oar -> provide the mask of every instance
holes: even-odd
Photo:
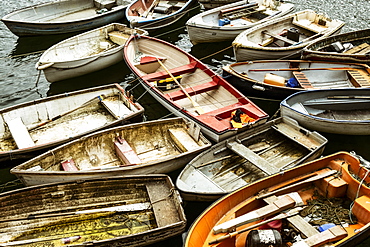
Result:
[[[194,107],[195,107],[197,113],[199,114],[203,114],[204,112],[204,111],[197,102],[195,102],[192,98],[177,80],[167,68],[157,57],[156,58],[159,63],[165,70],[168,73],[172,79],[180,88],[189,99]]]
[[[295,183],[292,184],[281,188],[267,193],[265,193],[256,197],[256,199],[260,199],[268,197],[272,195],[288,189],[307,183],[319,180],[325,178],[329,176],[335,175],[338,172],[335,170],[331,170],[314,176],[302,181]]]
[[[36,129],[48,123],[56,120],[77,110],[87,106],[88,105],[99,102],[106,96],[104,95],[101,95],[97,96],[84,103],[76,108],[74,108],[68,111],[54,117],[35,126],[30,127],[28,130],[29,131]]]
[[[214,244],[219,243],[225,240],[233,237],[237,235],[247,231],[265,224],[273,221],[286,218],[291,217],[298,214],[301,209],[302,211],[303,207],[296,207],[298,208],[294,208],[285,213],[281,213],[274,217],[258,223],[250,226],[241,230],[226,234],[226,235],[209,242],[208,244],[210,245]]]
[[[94,209],[77,211],[73,212],[55,213],[46,214],[34,215],[30,215],[26,217],[20,217],[3,220],[0,220],[0,223],[4,222],[13,221],[29,220],[43,218],[66,216],[85,214],[97,213],[102,212],[118,212],[137,211],[141,211],[150,208],[150,203],[135,203],[137,204],[132,204],[116,206],[103,208]]]
[[[362,68],[341,67],[334,67],[332,68],[291,68],[273,69],[250,69],[249,71],[259,72],[272,71],[296,71],[313,70],[358,70]]]

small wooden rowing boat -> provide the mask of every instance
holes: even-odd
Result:
[[[303,49],[302,53],[302,57],[306,59],[315,60],[338,61],[365,63],[370,64],[370,29],[368,28],[366,29],[358,30],[350,32],[335,35],[320,39],[310,44]]]
[[[148,31],[152,31],[159,30],[164,27],[168,26],[174,23],[180,19],[189,12],[196,2],[195,0],[180,0],[176,1],[158,0],[136,0],[129,5],[126,10],[126,18],[130,23],[131,28],[142,28]]]
[[[314,90],[293,94],[281,102],[280,107],[281,115],[290,117],[297,120],[301,125],[313,130],[330,133],[349,135],[370,135],[370,89],[355,89],[349,88],[347,89]]]
[[[246,97],[234,88],[225,80],[197,59],[188,53],[173,45],[164,41],[154,38],[146,36],[137,37],[133,35],[127,42],[124,49],[124,57],[127,64],[131,70],[139,79],[148,92],[173,114],[187,119],[199,125],[203,133],[213,141],[218,142],[239,132],[254,126],[264,123],[267,119],[267,114]],[[241,113],[243,119],[238,118]],[[232,118],[236,113],[237,117]],[[238,122],[236,125],[234,119]]]
[[[46,152],[11,169],[10,172],[14,174],[27,186],[55,182],[80,180],[89,178],[138,174],[169,173],[181,168],[199,153],[210,147],[210,143],[199,131],[194,124],[187,124],[183,118],[171,118],[163,120],[157,120],[122,126],[96,132],[60,146]]]
[[[298,60],[259,60],[254,61],[234,63],[223,67],[223,77],[230,83],[246,96],[251,96],[261,98],[282,100],[292,94],[297,92],[318,89],[353,88],[366,88],[370,87],[370,67],[365,64],[338,62]]]
[[[319,134],[305,129],[298,125],[294,120],[285,117],[276,119],[246,131],[214,145],[194,158],[182,171],[178,177],[176,182],[176,186],[179,190],[183,198],[188,201],[213,201],[226,194],[234,190],[251,183],[259,179],[305,162],[315,159],[321,155],[328,140]]]
[[[47,35],[67,33],[89,30],[90,29],[106,25],[124,18],[126,7],[132,2],[128,0],[62,0],[58,1],[52,1],[47,3],[43,3],[23,8],[12,12],[6,15],[1,19],[11,32],[18,36],[24,36]]]
[[[108,25],[80,34],[62,41],[52,46],[43,53],[36,65],[36,69],[43,71],[47,80],[53,82],[68,79],[86,74],[106,68],[123,60],[122,51],[125,43],[129,36],[135,33],[142,35],[147,35],[148,33],[141,29],[136,29],[128,28],[125,24],[113,23]]]
[[[244,0],[234,3],[225,5],[217,8],[202,12],[194,16],[187,21],[186,25],[190,41],[194,44],[209,42],[219,42],[232,40],[242,31],[255,26],[268,20],[280,17],[286,15],[294,10],[294,5],[290,3],[286,3],[277,1],[272,1],[276,4],[270,4],[270,1],[267,2],[263,0],[255,0],[252,2],[248,0]]]
[[[186,220],[180,197],[169,177],[165,175],[141,175],[139,176],[123,176],[73,182],[56,183],[19,189],[0,194],[1,215],[0,224],[0,246],[51,246],[55,247],[66,246],[142,246],[151,244],[171,237],[180,234],[185,230]]]
[[[326,16],[319,14],[312,10],[307,9],[302,11],[294,13],[262,23],[255,27],[245,30],[237,36],[233,42],[234,53],[237,61],[261,60],[266,59],[280,59],[284,58],[289,59],[299,58],[301,50],[310,43],[322,37],[326,37],[338,33],[345,23],[339,20],[333,20]]]
[[[340,152],[310,162],[277,174],[265,178],[232,192],[214,203],[198,217],[189,229],[184,246],[189,247],[211,246],[216,247],[232,246],[239,247],[271,246],[294,247],[303,246],[307,247],[340,246],[353,246],[367,238],[370,230],[370,199],[369,176],[370,170],[363,167],[357,158],[345,152]]]
[[[120,85],[116,84],[101,86],[42,98],[1,109],[0,112],[0,160],[3,161],[11,159],[27,159],[33,157],[47,148],[62,144],[87,134],[123,123],[141,121],[144,110],[140,104],[133,102]]]

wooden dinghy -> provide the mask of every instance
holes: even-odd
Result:
[[[255,27],[245,30],[236,37],[232,44],[235,56],[237,61],[241,61],[275,59],[290,59],[299,58],[301,50],[310,43],[322,37],[326,37],[338,33],[345,23],[339,20],[332,20],[326,16],[319,14],[312,10],[307,9],[302,11],[294,13],[262,23]]]
[[[258,0],[251,1],[247,0],[243,0],[235,3],[225,5],[217,8],[202,12],[192,17],[186,22],[186,26],[190,41],[194,44],[209,42],[219,42],[233,40],[240,33],[244,30],[248,29],[268,20],[280,17],[286,15],[294,10],[294,5],[290,3],[286,3],[273,0],[272,1]]]
[[[370,226],[370,207],[369,170],[361,165],[358,159],[346,152],[342,152],[321,158],[288,170],[262,179],[235,191],[218,200],[203,212],[195,221],[189,229],[184,246],[189,247],[209,246],[216,247],[233,246],[237,247],[272,246],[292,247],[307,246],[354,246],[368,237]]]
[[[213,146],[197,156],[185,167],[177,178],[176,185],[184,199],[190,201],[213,201],[226,194],[236,189],[251,183],[259,179],[305,162],[315,159],[321,155],[327,142],[326,138],[315,132],[311,132],[298,125],[294,120],[285,117],[281,117],[230,138]]]
[[[365,29],[349,32],[335,35],[320,39],[310,44],[303,49],[302,53],[302,57],[306,59],[315,60],[338,61],[352,62],[365,63],[370,64],[370,29],[369,28]]]
[[[144,110],[141,105],[132,101],[121,86],[117,84],[106,85],[42,98],[1,109],[0,110],[0,161],[5,161],[11,159],[27,159],[33,157],[46,149],[72,140],[93,132],[120,124],[130,122],[141,121]]]
[[[117,127],[97,132],[60,146],[40,155],[17,166],[11,169],[10,172],[15,175],[27,186],[54,182],[67,181],[72,181],[97,177],[126,175],[169,173],[181,168],[199,153],[210,147],[210,143],[199,131],[194,124],[187,124],[183,118],[171,118],[163,120],[157,120],[134,124]]]
[[[142,246],[154,243],[182,233],[185,229],[186,221],[181,199],[169,177],[165,175],[141,175],[139,176],[123,176],[73,182],[67,182],[28,187],[0,194],[1,215],[0,246],[48,246],[52,247],[69,246]]]
[[[192,7],[196,4],[196,0],[180,0],[176,1],[158,0],[136,0],[131,3],[126,10],[126,17],[129,22],[132,28],[142,28],[148,31],[152,31],[159,30],[174,23],[180,19],[190,11]]]
[[[261,98],[282,100],[292,94],[297,92],[318,89],[353,88],[366,88],[370,87],[370,66],[363,64],[339,62],[298,60],[261,60],[254,61],[234,63],[223,67],[223,77],[230,83],[246,96],[251,96]]]
[[[59,1],[52,1],[47,3],[43,3],[23,8],[12,12],[6,15],[1,19],[11,32],[18,36],[26,36],[47,35],[69,33],[83,31],[106,25],[124,18],[126,7],[132,2],[128,0],[61,0]]]
[[[135,34],[145,35],[149,33],[141,29],[136,29],[128,28],[125,24],[113,23],[108,25],[83,33],[62,41],[54,45],[43,53],[36,65],[36,69],[43,71],[46,78],[49,82],[53,82],[68,79],[86,74],[106,68],[123,60],[122,51],[125,43],[130,35]]]
[[[370,89],[353,89],[350,88],[346,89],[313,90],[294,94],[281,102],[280,107],[281,116],[288,116],[298,121],[303,126],[310,129],[329,133],[349,135],[370,135]]]
[[[173,114],[187,119],[199,125],[203,133],[213,141],[218,142],[239,132],[263,123],[267,120],[268,115],[246,97],[234,88],[226,81],[193,56],[177,47],[164,41],[154,38],[146,36],[137,37],[133,36],[127,41],[124,50],[124,57],[127,64],[131,70],[139,79],[148,92]],[[230,122],[233,114],[239,114],[243,115],[244,120],[239,119],[237,124],[232,125]]]

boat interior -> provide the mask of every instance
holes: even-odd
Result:
[[[44,144],[53,143],[79,135],[90,131],[112,123],[138,111],[120,91],[111,88],[97,92],[92,92],[81,95],[62,97],[53,101],[45,101],[38,103],[32,104],[16,109],[11,109],[1,113],[2,117],[0,120],[1,124],[0,127],[2,135],[0,143],[0,150],[4,152],[17,149],[37,147]]]
[[[140,30],[128,28],[127,26],[114,24],[104,27],[106,28],[97,29],[93,31],[87,32],[82,35],[76,36],[66,40],[58,45],[55,45],[45,52],[40,59],[38,67],[40,69],[42,69],[42,63],[53,62],[63,62],[70,61],[78,59],[90,57],[117,47],[124,45],[128,38],[135,33],[142,34],[144,33]]]
[[[171,191],[173,189],[164,177],[144,177],[139,178],[123,179],[109,179],[66,184],[62,184],[58,186],[49,186],[25,191],[20,194],[11,194],[3,198],[1,203],[2,207],[0,227],[0,244],[6,246],[64,246],[68,243],[67,239],[80,236],[74,240],[72,245],[105,240],[110,240],[115,237],[123,239],[133,234],[138,234],[158,228],[166,227],[173,224],[180,224],[184,219],[179,207],[179,202]],[[161,211],[161,207],[166,207],[166,218]],[[22,196],[30,200],[19,200]]]
[[[319,117],[336,120],[353,121],[366,121],[370,120],[370,97],[366,95],[343,95],[343,93],[338,93],[338,95],[332,94],[328,95],[324,97],[319,97],[312,99],[307,98],[301,101],[300,102],[298,98],[294,103],[287,101],[288,104],[291,104],[291,107],[303,113],[308,114]]]
[[[166,1],[160,0],[139,0],[130,6],[130,8],[128,12],[127,12],[130,17],[140,17],[146,19],[155,19],[163,17],[169,15],[178,11],[185,6],[188,1],[186,0],[172,1],[164,0]]]
[[[256,230],[262,232],[259,234],[268,234],[266,230],[275,230],[276,236],[271,238],[282,246],[325,246],[330,243],[336,245],[361,232],[370,221],[370,206],[369,169],[360,164],[359,160],[347,154],[338,154],[318,161],[310,163],[311,167],[300,168],[304,171],[289,171],[288,179],[278,175],[254,184],[245,191],[240,190],[220,202],[208,211],[206,215],[214,218],[204,218],[197,222],[198,227],[204,226],[203,232],[191,232],[192,236],[190,246],[196,246],[196,242],[201,243],[205,246],[234,246],[238,247],[251,246],[261,246],[263,242],[258,242],[258,238],[253,238]],[[288,216],[280,213],[285,210],[292,215]],[[275,219],[271,216],[282,216]],[[235,198],[239,195],[243,198]],[[205,234],[209,229],[209,235]]]
[[[159,42],[146,39],[141,43],[142,39],[137,39],[129,43],[132,49],[128,49],[128,56],[132,58],[133,64],[141,75],[141,79],[147,82],[161,92],[166,99],[176,104],[179,109],[185,109],[190,113],[203,121],[212,123],[212,128],[223,130],[230,127],[230,120],[232,112],[238,109],[252,118],[251,122],[259,119],[255,112],[255,108],[246,98],[241,96],[236,90],[211,70],[204,65],[180,51],[171,48],[171,53],[168,52],[168,46],[164,45]]]
[[[213,152],[209,152],[206,156],[192,164],[195,170],[190,177],[183,176],[184,183],[183,186],[191,186],[191,190],[199,191],[220,192],[228,192],[253,182],[266,176],[294,166],[299,162],[308,158],[312,151],[317,150],[323,145],[323,140],[319,138],[316,134],[309,134],[303,129],[297,126],[291,125],[284,121],[280,121],[269,128],[265,127],[262,131],[258,130],[247,135],[238,136],[234,141],[229,141],[224,147],[220,147]],[[194,176],[200,176],[199,181],[193,185],[189,183],[194,180]],[[199,162],[203,160],[208,162]]]
[[[159,162],[163,160],[174,158],[186,152],[191,152],[209,144],[205,140],[199,137],[199,129],[194,128],[192,129],[183,121],[177,120],[177,121],[154,123],[143,125],[124,128],[117,128],[101,132],[88,137],[77,140],[69,144],[55,150],[26,165],[21,169],[33,171],[35,170],[56,171],[87,171],[116,168],[128,166],[144,166]]]
[[[250,35],[249,39],[254,42],[264,47],[282,47],[295,46],[302,43],[308,42],[314,39],[321,37],[325,33],[338,25],[337,21],[333,21],[327,17],[316,13],[312,11],[304,11],[298,13],[289,19],[288,17],[269,28],[271,29],[262,30],[259,35]]]
[[[59,5],[51,4],[44,4],[30,8],[25,8],[15,12],[8,17],[9,19],[14,20],[18,20],[22,21],[26,19],[31,22],[59,22],[77,20],[90,17],[104,13],[108,11],[115,10],[122,10],[128,6],[131,2],[127,0],[83,0],[78,2],[72,1],[60,1]]]
[[[313,62],[293,61],[294,60],[278,62],[276,61],[267,61],[263,62],[256,61],[253,63],[237,63],[229,66],[231,69],[241,77],[245,76],[256,81],[257,83],[261,83],[284,87],[288,86],[288,81],[291,80],[297,81],[289,87],[308,89],[343,88],[354,87],[352,88],[366,87],[370,87],[370,70],[366,65],[338,63]],[[269,69],[272,65],[274,68]]]

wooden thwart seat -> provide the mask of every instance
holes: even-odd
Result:
[[[180,149],[184,152],[186,152],[199,148],[199,146],[197,142],[191,137],[187,131],[182,128],[171,128],[173,129],[168,129],[170,135],[172,140],[173,140],[176,145]]]
[[[366,43],[363,43],[363,44],[356,46],[344,52],[344,54],[365,54],[369,52],[370,52],[370,45]]]
[[[369,87],[370,85],[370,79],[369,75],[365,72],[360,70],[349,70],[347,71],[351,81],[357,87]]]
[[[190,96],[206,92],[217,88],[218,86],[218,84],[216,82],[212,81],[213,82],[205,83],[191,87],[185,88],[186,91]],[[165,94],[165,97],[173,101],[174,101],[185,98],[187,97],[183,90],[180,90]]]
[[[244,145],[236,141],[232,141],[227,143],[227,147],[231,150],[244,158],[260,169],[264,172],[269,175],[279,172],[279,169],[278,169],[254,152],[248,148]]]
[[[182,75],[182,74],[194,72],[196,69],[197,62],[195,61],[185,65],[170,69],[169,70],[173,76],[175,76]],[[145,80],[151,80],[153,81],[169,77],[169,74],[165,71],[158,71],[160,72],[156,72],[152,73],[142,76],[142,79]]]
[[[35,144],[21,118],[15,118],[6,122],[13,138],[16,143],[16,144],[19,149],[33,147],[31,146],[35,146]]]
[[[272,37],[279,40],[283,41],[291,45],[293,45],[297,43],[297,42],[284,37],[280,35],[276,35],[271,33],[266,30],[265,30],[263,31],[262,32],[262,33]]]
[[[301,87],[306,89],[309,88],[313,88],[312,84],[309,81],[304,73],[299,71],[294,71],[292,72],[294,76],[300,85]]]

